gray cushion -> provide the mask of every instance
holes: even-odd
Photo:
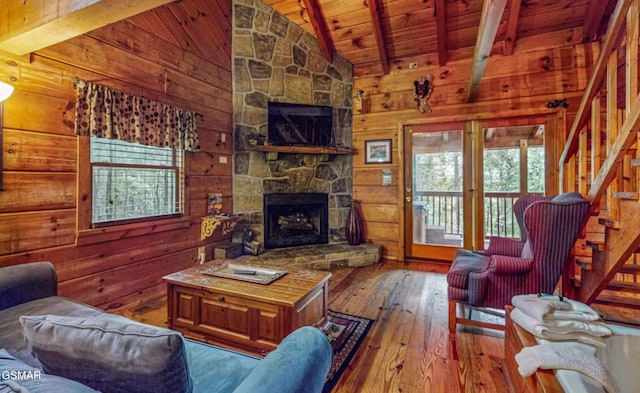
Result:
[[[4,349],[0,349],[0,393],[28,392],[29,393],[97,393],[96,391],[86,386],[72,380],[57,376],[45,374],[42,370],[28,365],[20,360],[15,358]]]
[[[139,323],[120,316],[105,313],[97,316],[84,318],[51,315],[33,316],[24,316],[20,318],[24,333],[33,353],[42,365],[45,372],[66,377],[77,381],[106,393],[123,393],[128,392],[147,393],[189,393],[193,390],[188,372],[184,340],[180,334],[170,330]]]
[[[37,262],[5,267],[3,267],[0,276],[0,310],[8,308],[16,305],[45,297],[57,295],[57,287],[56,274],[53,265],[49,262]]]
[[[451,266],[447,276],[447,282],[450,287],[468,289],[468,284],[469,274],[485,271],[487,269],[490,258],[464,249],[457,249],[454,260],[457,261]]]
[[[62,297],[53,296],[20,304],[0,311],[0,348],[5,348],[11,353],[27,363],[33,366],[40,368],[40,363],[30,355],[19,321],[19,317],[23,315],[31,315],[50,314],[81,317],[85,317],[103,314],[102,310]]]
[[[563,202],[580,201],[585,199],[583,198],[582,198],[581,194],[577,192],[565,192],[567,193],[560,194],[552,198],[552,201],[557,202]]]

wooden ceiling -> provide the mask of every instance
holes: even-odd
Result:
[[[325,55],[330,60],[336,52],[354,64],[355,77],[384,75],[406,68],[444,65],[459,61],[471,61],[466,101],[474,101],[489,56],[505,56],[531,50],[599,39],[605,31],[617,0],[265,0],[268,4],[317,37]],[[186,51],[198,51],[230,70],[231,0],[140,0],[132,7],[129,0],[57,0],[34,2],[18,0],[3,0],[4,7],[0,9],[0,50],[22,55],[125,18],[165,38],[177,40]],[[224,48],[211,48],[211,34],[229,36],[228,46]]]
[[[585,42],[595,39],[606,31],[606,24],[615,5],[616,0],[358,0],[265,0],[274,8],[317,36],[326,54],[335,50],[355,65],[356,76],[388,74],[395,64],[416,63],[417,67],[432,64],[446,65],[450,61],[475,58],[474,67],[481,67],[487,56],[510,55],[515,51],[531,49],[537,43],[539,47],[558,39],[554,35],[561,36],[565,41],[578,40]],[[481,72],[475,68],[472,74]]]

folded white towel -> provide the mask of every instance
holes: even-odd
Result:
[[[535,319],[541,322],[552,320],[576,320],[588,322],[596,321],[600,319],[600,315],[588,305],[578,301],[564,297],[546,295],[540,296],[533,294],[517,295],[512,298],[512,304],[526,314]]]
[[[572,340],[604,348],[606,345],[603,336],[607,336],[611,334],[611,330],[600,323],[591,323],[587,329],[579,330],[557,330],[541,324],[533,318],[523,313],[520,309],[517,308],[511,311],[510,317],[512,320],[534,336],[554,341],[567,341]],[[599,334],[594,334],[595,331]]]
[[[612,393],[617,393],[618,389],[614,382],[609,376],[608,372],[590,350],[586,349],[584,345],[573,343],[547,343],[524,348],[514,357],[519,366],[518,371],[524,377],[532,375],[538,368],[545,369],[560,369],[573,370],[581,373],[593,379],[602,385],[607,392]]]
[[[613,332],[602,322],[588,322],[573,320],[551,320],[539,324],[539,329],[551,331],[551,332],[560,334],[565,333],[583,333],[601,337],[610,336]]]

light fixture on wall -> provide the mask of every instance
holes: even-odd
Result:
[[[13,92],[14,88],[14,87],[7,83],[0,81],[0,102],[1,102],[5,100],[10,97]]]
[[[369,98],[364,94],[366,93],[362,90],[358,90],[357,93],[353,106],[356,111],[360,113],[368,113],[369,111]]]
[[[3,189],[3,169],[2,165],[3,161],[3,156],[2,158],[4,148],[3,145],[3,101],[10,97],[14,89],[11,85],[4,82],[0,81],[0,191],[4,190]]]

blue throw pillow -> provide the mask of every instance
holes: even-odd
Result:
[[[100,393],[88,387],[72,380],[57,376],[45,374],[42,370],[28,365],[10,354],[4,349],[0,349],[0,393],[26,392],[33,393]]]
[[[45,372],[69,378],[106,393],[191,393],[192,385],[188,372],[184,338],[177,332],[136,322],[120,316],[106,313],[91,317],[72,317],[49,315],[20,317],[20,322],[32,352],[42,365]]]

